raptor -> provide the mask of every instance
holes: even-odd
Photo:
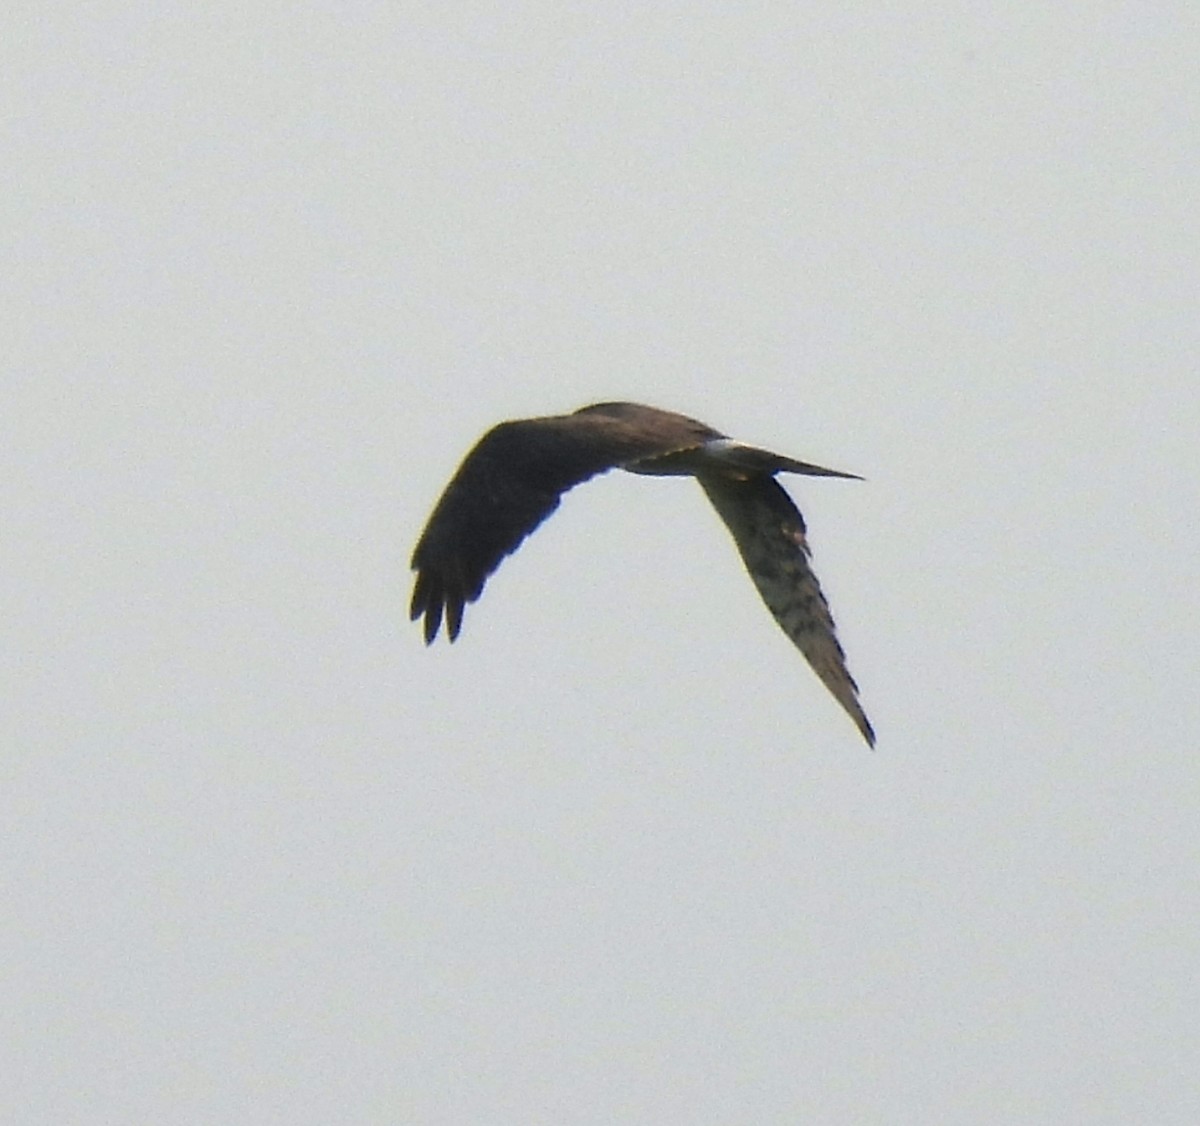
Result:
[[[687,475],[695,478],[729,529],[747,569],[767,608],[873,747],[875,734],[860,704],[857,685],[848,670],[827,601],[812,570],[804,520],[788,494],[775,478],[778,473],[862,479],[739,443],[697,420],[636,403],[615,402],[590,405],[572,413],[503,422],[488,431],[468,454],[440,497],[411,557],[415,578],[410,610],[412,620],[423,618],[426,644],[435,640],[444,619],[451,642],[459,635],[465,605],[479,599],[487,578],[558,505],[566,490],[614,467],[644,475]]]

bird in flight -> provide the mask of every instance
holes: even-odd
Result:
[[[619,402],[590,405],[572,413],[503,422],[488,431],[467,455],[442,494],[414,550],[411,565],[416,574],[410,609],[411,620],[423,619],[426,644],[435,640],[444,617],[450,642],[459,635],[465,605],[478,599],[489,576],[559,504],[562,494],[591,477],[615,468],[646,475],[694,476],[731,533],[747,569],[767,607],[872,747],[875,735],[858,699],[858,687],[848,671],[829,607],[810,565],[804,519],[774,475],[785,472],[814,476],[862,479],[742,444],[694,419],[640,404]]]

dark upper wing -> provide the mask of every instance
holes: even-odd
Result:
[[[620,408],[644,412],[627,418],[595,408],[589,412],[501,423],[486,434],[466,457],[439,500],[413,552],[412,567],[417,572],[410,609],[413,621],[423,616],[426,643],[436,638],[444,614],[450,639],[454,640],[460,629],[464,605],[478,598],[489,575],[558,505],[562,493],[593,476],[631,460],[693,446],[713,432],[680,417],[620,403]]]
[[[852,719],[869,744],[874,746],[875,734],[858,700],[858,688],[847,669],[844,653],[838,641],[829,606],[810,567],[804,519],[784,489],[769,475],[756,475],[741,480],[718,474],[701,474],[698,479],[715,508],[732,533],[745,565],[769,610]]]

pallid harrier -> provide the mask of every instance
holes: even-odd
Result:
[[[637,474],[694,476],[731,532],[748,571],[771,613],[873,747],[875,735],[857,699],[857,685],[848,672],[829,608],[811,568],[803,518],[774,475],[779,472],[861,479],[740,444],[696,420],[635,403],[600,403],[563,415],[508,421],[493,427],[470,451],[441,496],[414,550],[411,567],[417,572],[410,609],[413,621],[423,617],[426,644],[436,639],[444,614],[450,641],[458,636],[465,604],[477,600],[489,575],[559,504],[562,493],[593,476],[617,467]]]

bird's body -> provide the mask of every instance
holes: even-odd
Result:
[[[741,444],[691,418],[639,404],[602,402],[569,414],[504,422],[491,429],[468,454],[441,496],[413,552],[412,567],[417,573],[411,604],[412,619],[423,618],[427,644],[435,639],[444,617],[451,642],[459,635],[464,604],[477,600],[489,575],[557,506],[564,491],[614,467],[638,474],[694,476],[730,530],[747,569],[770,611],[873,746],[874,733],[858,702],[857,687],[847,669],[827,603],[810,568],[804,519],[774,475],[782,471],[815,476],[854,477]]]

